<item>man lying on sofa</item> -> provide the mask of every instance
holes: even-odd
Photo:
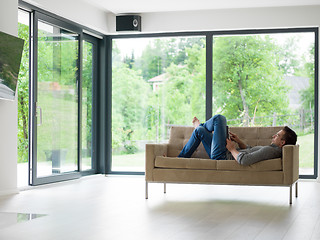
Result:
[[[192,122],[195,128],[189,140],[180,153],[178,157],[190,158],[201,142],[202,142],[205,149],[211,159],[220,160],[236,160],[239,164],[247,166],[260,161],[277,158],[281,158],[282,154],[282,147],[288,144],[295,145],[297,140],[297,136],[295,132],[287,126],[274,135],[273,134],[271,144],[267,146],[259,146],[251,147],[246,145],[237,135],[230,132],[230,137],[227,139],[226,118],[222,115],[215,115],[203,124],[195,116]],[[236,143],[238,144],[239,148],[236,148]]]

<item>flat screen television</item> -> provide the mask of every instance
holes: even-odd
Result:
[[[0,99],[14,100],[16,91],[19,72],[24,43],[24,40],[0,31]]]

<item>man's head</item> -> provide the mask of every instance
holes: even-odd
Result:
[[[295,145],[297,140],[297,136],[295,132],[291,129],[289,127],[285,126],[284,128],[274,135],[272,137],[272,144],[274,144],[280,147],[282,147],[289,144],[291,145]]]

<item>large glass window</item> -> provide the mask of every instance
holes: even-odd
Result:
[[[145,149],[145,143],[159,143],[168,141],[169,128],[173,125],[191,125],[192,118],[196,116],[200,119],[205,120],[206,52],[205,37],[165,37],[161,38],[113,39],[112,72],[112,171],[144,171]]]
[[[317,159],[315,146],[317,131],[316,123],[317,119],[315,79],[315,43],[316,33],[314,29],[291,30],[276,30],[269,33],[242,32],[230,32],[225,35],[217,35],[213,32],[212,53],[205,47],[206,37],[167,37],[129,38],[113,37],[112,72],[112,171],[144,171],[144,144],[148,142],[166,142],[170,126],[175,124],[182,125],[189,125],[193,116],[197,116],[203,122],[207,114],[223,114],[227,117],[229,126],[282,126],[287,125],[297,131],[300,148],[300,175],[307,176],[316,176],[315,168]],[[205,64],[211,62],[205,59],[212,54],[212,67]],[[211,79],[205,79],[211,76],[212,69],[212,89],[206,89],[210,84]],[[205,97],[210,97],[210,101]]]
[[[228,118],[228,126],[282,126],[287,125],[295,130],[298,135],[298,143],[300,147],[300,175],[314,175],[315,95],[314,57],[315,53],[315,32],[305,32],[301,33],[285,33],[221,36],[213,38],[213,113],[222,113]]]

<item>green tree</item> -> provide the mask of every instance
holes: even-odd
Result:
[[[92,100],[93,102],[92,95],[92,85],[93,65],[92,61],[93,57],[93,53],[92,44],[88,42],[85,41],[83,45],[83,58],[82,81],[82,105],[85,110],[86,110],[85,115],[84,119],[86,119],[85,128],[83,131],[86,131],[86,139],[83,139],[84,144],[87,146],[85,146],[91,153],[92,137]],[[82,138],[84,135],[83,133]]]
[[[156,39],[155,41],[149,42],[149,43],[144,50],[140,58],[136,60],[136,69],[141,69],[143,78],[146,80],[148,80],[163,73],[163,67],[165,64],[166,59],[165,58],[162,54],[163,44],[160,40]]]
[[[146,136],[145,119],[145,107],[147,103],[150,88],[146,82],[142,78],[139,72],[129,68],[124,64],[120,67],[113,68],[112,84],[113,88],[112,96],[112,124],[113,140],[112,145],[113,149],[123,146],[130,153],[137,151],[133,141],[138,139],[142,139]]]
[[[213,71],[213,94],[214,112],[220,112],[229,118],[234,118],[243,117],[243,125],[248,126],[250,122],[250,116],[253,116],[253,122],[255,116],[259,116],[272,115],[273,112],[281,113],[285,113],[288,105],[287,91],[288,88],[282,78],[283,74],[279,68],[279,63],[276,54],[277,47],[269,37],[257,36],[238,36],[234,37],[220,37],[215,39],[214,46],[213,60],[214,64]]]
[[[165,73],[165,69],[173,63],[176,65],[183,65],[185,61],[188,57],[186,49],[191,47],[197,45],[203,48],[205,45],[205,41],[200,37],[190,37],[186,38],[167,38],[151,40],[146,47],[142,53],[141,57],[136,60],[136,69],[141,69],[143,78],[147,80],[159,75]]]
[[[282,71],[283,75],[293,75],[299,68],[299,62],[298,57],[296,53],[296,49],[298,48],[299,37],[297,36],[293,36],[286,38],[286,39],[284,43],[277,46],[274,48],[276,55],[273,55],[276,57],[276,61],[278,64],[280,70]]]
[[[166,116],[166,123],[189,125],[193,116],[197,116],[200,119],[205,120],[205,92],[206,70],[205,57],[206,55],[205,48],[196,44],[191,47],[185,49],[185,54],[189,57],[184,60],[184,64],[177,65],[173,63],[166,69],[167,75],[167,80],[163,86],[165,90],[160,92],[160,94],[164,94],[165,104],[164,108]]]
[[[39,30],[38,43],[38,82],[57,82],[61,85],[75,85],[76,83],[75,78],[78,70],[77,66],[78,54],[78,38],[52,36],[45,31]],[[60,35],[60,32],[56,33]]]
[[[134,66],[135,62],[134,50],[133,52],[132,50],[131,57],[127,56],[126,55],[123,61],[126,65],[127,63],[127,65],[131,70]]]
[[[308,77],[309,79],[309,87],[305,89],[300,92],[300,96],[302,103],[304,109],[310,109],[310,106],[313,110],[314,108],[314,82],[314,70],[315,72],[314,63],[314,56],[315,51],[314,44],[312,44],[308,55],[306,59],[304,64],[303,69],[304,74],[303,75]]]

